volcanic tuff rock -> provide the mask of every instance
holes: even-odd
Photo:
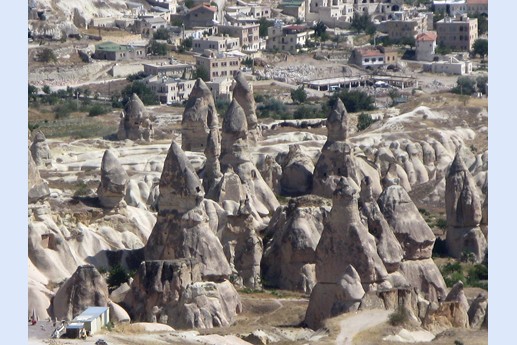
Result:
[[[108,208],[112,208],[118,205],[125,197],[129,178],[126,172],[123,168],[112,150],[106,150],[103,156],[101,166],[101,181],[97,191],[98,198],[102,206]]]
[[[182,149],[186,151],[196,151],[203,152],[207,144],[207,137],[211,129],[218,128],[218,116],[213,96],[211,91],[202,79],[198,78],[190,94],[186,104],[182,119]]]
[[[445,196],[447,223],[447,229],[446,242],[449,254],[459,259],[466,252],[473,253],[477,262],[482,262],[487,246],[487,242],[479,226],[482,219],[482,207],[475,183],[469,171],[465,165],[461,148],[457,153],[449,169],[446,179],[446,187]]]
[[[219,157],[221,153],[221,138],[218,128],[210,129],[206,145],[204,152],[206,157],[205,165],[203,169],[203,186],[207,194],[209,194],[209,191],[219,182],[222,177],[222,174],[220,166]]]
[[[230,267],[224,255],[221,244],[210,226],[210,220],[203,206],[203,198],[204,192],[200,181],[182,149],[173,141],[166,158],[160,182],[159,210],[157,222],[148,240],[145,250],[145,260],[172,260],[182,258],[195,258],[199,260],[201,265],[201,271],[203,279],[219,279],[228,277],[231,273]]]
[[[488,315],[488,296],[484,293],[480,293],[474,300],[471,304],[468,310],[469,324],[471,328],[480,328],[483,324]]]
[[[349,265],[353,265],[359,274],[363,287],[372,284],[379,284],[385,281],[388,275],[383,263],[377,252],[375,239],[361,221],[358,209],[358,190],[354,187],[349,178],[342,177],[333,196],[333,206],[329,216],[329,221],[326,223],[316,250],[316,274],[318,282],[327,283],[333,283],[344,274],[344,269]]]
[[[263,248],[262,240],[257,234],[256,229],[260,224],[256,221],[251,212],[249,204],[249,199],[247,199],[248,203],[244,202],[239,209],[237,215],[229,215],[227,224],[221,234],[221,242],[227,258],[234,272],[232,276],[234,285],[254,289],[261,289],[260,263],[262,258]]]
[[[378,202],[380,209],[401,245],[404,251],[404,258],[407,260],[414,260],[430,258],[432,254],[432,249],[435,241],[435,237],[432,231],[424,220],[413,202],[404,188],[398,184],[398,179],[396,178],[390,183],[394,183],[386,187],[379,198]]]
[[[312,291],[304,322],[308,327],[315,330],[321,327],[324,320],[331,317],[344,313],[357,310],[365,293],[359,275],[352,265],[345,266],[342,276],[337,278],[335,283],[324,283],[318,282]]]
[[[253,87],[247,82],[243,73],[240,70],[234,77],[236,83],[235,83],[233,91],[233,99],[235,99],[243,109],[246,116],[247,122],[247,127],[249,135],[249,139],[251,144],[255,144],[260,139],[261,135],[255,110],[256,107],[253,92]]]
[[[280,181],[282,195],[298,196],[309,193],[312,189],[312,183],[314,167],[312,159],[304,153],[301,146],[296,144],[289,145],[289,151],[282,168],[282,175]]]
[[[251,159],[248,142],[247,120],[243,109],[235,99],[231,103],[223,119],[221,147],[221,156],[220,158],[223,171],[230,165],[235,169],[238,165]]]
[[[332,109],[327,119],[327,140],[324,145],[315,167],[313,175],[313,184],[312,193],[324,197],[330,198],[337,186],[337,184],[341,177],[347,177],[352,179],[356,185],[359,185],[361,180],[365,176],[369,176],[372,180],[372,185],[373,191],[376,196],[381,192],[380,179],[378,170],[363,158],[355,157],[353,148],[350,143],[346,140],[348,128],[347,114],[342,102],[338,100]]]
[[[142,262],[136,274],[130,290],[127,294],[123,303],[131,313],[133,319],[148,322],[156,322],[165,323],[175,328],[209,328],[219,326],[227,326],[231,324],[236,314],[240,312],[242,308],[239,296],[231,284],[227,281],[218,283],[210,282],[201,282],[201,273],[197,259],[178,259],[176,260],[162,260]]]
[[[310,195],[296,198],[291,198],[287,206],[281,206],[275,211],[265,232],[265,237],[272,237],[267,243],[262,262],[262,270],[265,280],[271,285],[281,289],[304,291],[309,294],[316,283],[315,274],[315,252],[327,217],[330,210],[330,206],[323,206],[328,202],[322,198]]]
[[[41,177],[38,169],[36,164],[33,159],[30,151],[28,150],[28,203],[34,203],[47,197],[51,194],[47,183]]]
[[[361,182],[360,202],[359,202],[361,214],[366,218],[369,232],[375,237],[377,249],[379,255],[389,273],[396,272],[403,258],[403,250],[392,229],[385,219],[376,201],[374,200],[371,185],[371,180],[369,177],[365,177]]]
[[[40,130],[36,130],[33,134],[33,141],[30,150],[35,163],[39,166],[42,165],[47,165],[51,164],[51,153],[44,134]]]
[[[56,293],[51,306],[52,310],[51,315],[59,320],[71,320],[85,310],[88,306],[107,306],[109,301],[108,286],[102,276],[93,265],[86,265],[78,267],[74,274],[62,285]]]
[[[151,123],[149,119],[149,115],[138,95],[133,94],[123,110],[117,136],[119,140],[123,140],[127,139],[134,140],[140,140],[151,141],[154,131]]]
[[[281,190],[280,179],[282,175],[282,167],[275,160],[272,156],[266,154],[262,165],[258,167],[261,175],[266,183],[271,189],[275,194],[280,194]]]

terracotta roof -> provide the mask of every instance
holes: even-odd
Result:
[[[356,51],[364,57],[383,56],[384,54],[377,49],[361,48],[357,49],[358,50]]]
[[[289,25],[291,26],[287,26],[282,29],[295,30],[302,31],[306,29],[306,26],[300,25]]]
[[[217,7],[209,5],[210,4],[204,3],[199,5],[198,5],[190,9],[190,12],[203,8],[209,10],[213,12],[217,12]]]
[[[437,33],[433,31],[428,31],[430,32],[425,32],[417,35],[416,40],[417,41],[435,41],[437,38]]]

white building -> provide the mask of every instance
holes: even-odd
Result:
[[[472,63],[469,61],[461,61],[453,57],[449,57],[448,60],[440,61],[433,62],[424,66],[424,71],[434,73],[442,73],[456,75],[463,75],[472,73]]]
[[[193,40],[192,50],[198,53],[203,53],[205,49],[213,50],[219,53],[237,49],[238,51],[240,48],[240,42],[239,38],[235,37],[230,37],[227,35],[223,36],[215,36],[203,37]]]
[[[435,53],[437,36],[436,32],[432,31],[428,31],[420,34],[416,36],[415,42],[416,52],[416,60],[421,61],[433,61]]]
[[[185,80],[177,78],[155,76],[147,79],[147,83],[151,90],[157,94],[162,104],[177,104],[187,100],[194,85],[197,80]]]
[[[436,12],[442,12],[447,14],[450,16],[455,16],[459,14],[463,14],[467,13],[467,4],[466,0],[434,0],[433,2],[434,8]]]

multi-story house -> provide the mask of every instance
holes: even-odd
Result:
[[[368,47],[354,49],[352,53],[350,58],[350,62],[359,66],[367,68],[368,67],[375,68],[387,65],[395,65],[398,61],[398,55],[396,49],[379,46],[376,47],[372,46]]]
[[[246,25],[242,26],[234,25],[220,25],[218,27],[219,33],[228,35],[232,37],[238,37],[240,45],[242,50],[247,51],[257,51],[265,48],[265,41],[259,37],[259,25]]]
[[[194,85],[197,80],[187,80],[176,78],[169,77],[165,76],[155,76],[147,79],[146,82],[150,89],[157,94],[159,98],[161,103],[166,104],[174,104],[181,103],[187,100]]]
[[[205,50],[203,54],[196,56],[196,67],[201,68],[207,71],[209,75],[211,81],[218,77],[231,77],[235,75],[240,69],[240,58],[226,53],[218,53],[212,50]]]
[[[388,34],[389,38],[393,40],[398,40],[406,38],[414,38],[418,34],[424,32],[428,30],[428,22],[427,15],[423,14],[419,14],[414,16],[410,16],[404,13],[400,13],[400,17],[396,17],[392,20],[383,21],[378,25],[377,29],[382,32]]]
[[[434,11],[443,13],[449,16],[454,16],[464,14],[468,12],[466,0],[434,0],[433,3]]]
[[[478,37],[478,22],[476,18],[470,18],[466,15],[459,15],[455,17],[447,17],[441,20],[436,23],[437,39],[438,44],[451,49],[454,51],[471,51],[474,42]]]
[[[416,49],[415,52],[416,56],[416,60],[421,61],[433,61],[435,54],[437,35],[437,33],[433,31],[430,31],[418,34],[415,40],[415,45]]]
[[[314,33],[314,30],[310,29],[303,25],[297,25],[281,26],[278,22],[273,26],[268,28],[268,36],[266,46],[268,50],[274,50],[294,52],[303,47],[309,39]]]
[[[213,50],[219,53],[237,49],[240,49],[240,42],[239,38],[226,36],[211,36],[207,37],[203,37],[193,40],[192,50],[198,53],[203,53],[207,49]]]
[[[111,42],[103,42],[95,46],[95,51],[93,55],[93,59],[100,59],[116,61],[133,59],[142,58],[146,56],[146,46],[126,45],[121,45]]]

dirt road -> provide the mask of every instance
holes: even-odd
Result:
[[[336,339],[336,345],[352,345],[353,338],[359,333],[369,328],[371,328],[387,321],[390,311],[384,310],[367,310],[357,312],[353,315],[347,317],[339,323],[340,327],[340,332]]]

